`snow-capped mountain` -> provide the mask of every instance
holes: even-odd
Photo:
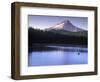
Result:
[[[68,20],[65,20],[53,26],[46,29],[44,30],[49,31],[61,31],[59,30],[64,31],[75,32],[79,32],[86,31],[86,30],[82,29],[78,27],[77,27],[74,25]]]

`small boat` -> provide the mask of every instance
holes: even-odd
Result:
[[[78,54],[79,55],[80,55],[79,51]]]

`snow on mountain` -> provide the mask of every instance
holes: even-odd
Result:
[[[46,29],[44,30],[49,31],[53,31],[51,30],[59,31],[60,30],[72,32],[78,32],[87,31],[85,30],[80,28],[75,26],[76,25],[73,25],[69,20],[65,20],[53,26]]]

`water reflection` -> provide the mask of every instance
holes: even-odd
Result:
[[[28,59],[28,66],[41,66],[56,65],[65,65],[80,64],[87,64],[88,62],[88,55],[87,55],[88,53],[87,48],[80,47],[76,47],[62,46],[54,46],[48,45],[50,46],[40,47],[34,47],[32,48],[32,52],[29,52]]]

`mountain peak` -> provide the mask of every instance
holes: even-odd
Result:
[[[67,19],[61,22],[65,23],[69,23],[71,22]]]
[[[62,30],[72,32],[77,32],[84,31],[84,30],[79,28],[72,24],[70,20],[65,20],[61,22],[45,30],[48,30],[46,31],[57,30],[55,31],[59,30]]]

